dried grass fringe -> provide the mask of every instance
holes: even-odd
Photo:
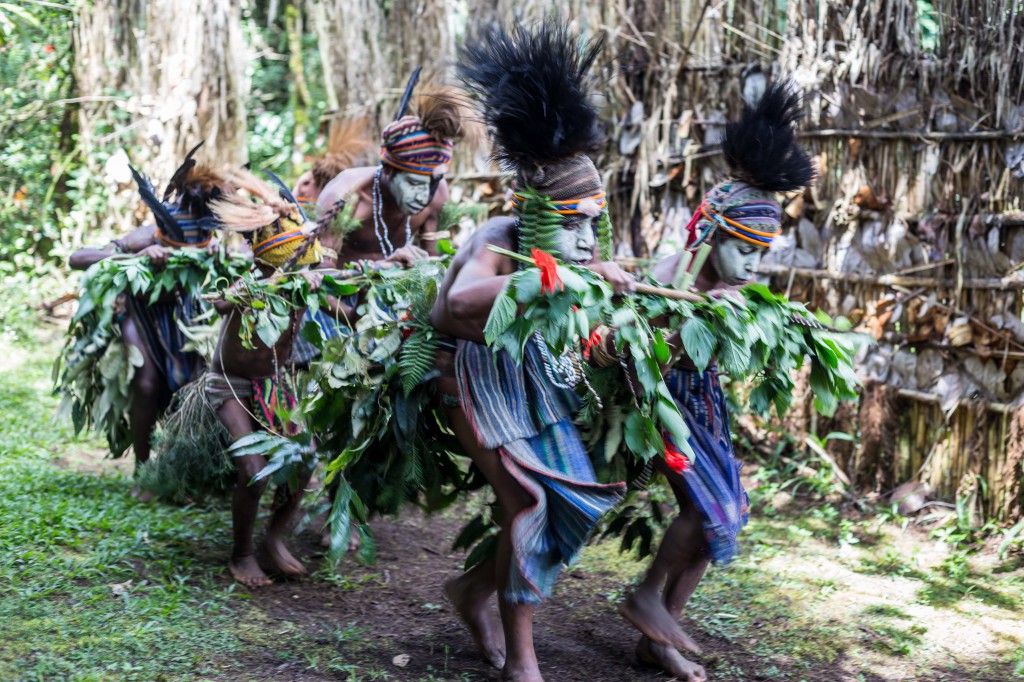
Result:
[[[202,501],[208,498],[226,498],[234,488],[237,475],[236,469],[226,451],[230,438],[206,396],[206,373],[178,391],[170,414],[165,418],[154,435],[153,449],[156,456],[140,467],[137,475],[139,486],[170,502],[183,503]]]

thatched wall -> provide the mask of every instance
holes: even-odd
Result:
[[[865,447],[841,460],[849,475],[866,489],[889,490],[906,480],[922,480],[939,496],[970,495],[979,512],[1005,518],[1020,515],[1020,440],[1013,441],[1024,384],[1024,329],[1020,321],[1024,255],[1024,102],[1023,9],[1002,0],[938,1],[935,13],[918,14],[916,1],[822,2],[788,1],[784,17],[768,2],[737,1],[729,14],[700,1],[661,8],[702,23],[658,21],[648,2],[617,18],[613,34],[625,67],[610,84],[619,117],[611,132],[619,148],[608,153],[619,184],[621,250],[645,256],[674,236],[701,195],[723,172],[714,147],[723,117],[737,114],[745,91],[757,92],[760,71],[791,75],[806,92],[807,117],[802,137],[819,162],[821,174],[814,190],[787,203],[790,225],[764,265],[777,288],[854,320],[878,339],[878,345],[860,359],[860,373],[874,381],[860,414],[845,421],[846,430],[863,432]],[[799,425],[812,430],[814,420],[807,414]],[[654,34],[644,32],[652,24],[665,28]]]

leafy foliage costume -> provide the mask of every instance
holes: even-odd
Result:
[[[118,252],[93,265],[82,278],[79,307],[71,322],[69,338],[54,369],[57,388],[64,396],[62,411],[70,411],[77,433],[90,424],[105,434],[112,456],[121,456],[131,443],[127,414],[131,399],[131,379],[144,360],[137,348],[114,340],[121,336],[119,323],[123,315],[131,315],[147,352],[163,378],[168,393],[161,398],[164,402],[201,371],[205,361],[193,347],[200,342],[200,329],[207,316],[200,294],[217,279],[234,276],[242,267],[238,260],[212,255],[204,251],[217,224],[209,209],[209,203],[234,191],[232,185],[212,169],[198,164],[193,157],[199,146],[195,147],[173,175],[162,199],[158,198],[149,179],[132,169],[143,202],[152,210],[156,224],[155,242],[172,251],[164,268],[152,270],[146,257],[124,254],[121,242],[113,242]]]
[[[623,484],[598,484],[584,445],[572,420],[580,402],[572,387],[578,378],[572,351],[556,358],[540,335],[521,342],[515,354],[460,338],[455,358],[460,403],[481,446],[497,451],[505,468],[533,498],[535,503],[509,521],[513,558],[504,598],[511,603],[536,603],[549,595],[563,564],[573,561],[602,515],[618,503],[624,491]],[[531,32],[517,24],[510,33],[492,26],[465,46],[458,68],[460,77],[481,101],[484,117],[493,132],[497,158],[516,172],[515,206],[518,252],[532,255],[539,262],[549,262],[567,217],[604,214],[604,194],[599,174],[587,153],[598,143],[596,111],[588,98],[586,75],[602,44],[596,43],[579,48],[565,29],[546,22]],[[610,252],[608,218],[602,217],[603,252]]]

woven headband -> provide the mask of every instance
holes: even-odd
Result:
[[[583,202],[589,200],[595,203],[600,210],[604,210],[606,206],[606,193],[602,191],[590,197],[562,200],[558,200],[548,199],[549,203],[557,207],[552,212],[564,215],[582,214],[578,207]],[[527,201],[529,198],[519,193],[513,193],[512,204],[517,208]]]

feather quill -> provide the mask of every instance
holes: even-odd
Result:
[[[739,120],[728,123],[721,144],[725,159],[735,179],[766,191],[783,192],[793,191],[808,186],[813,180],[816,171],[806,152],[796,144],[794,126],[803,116],[799,93],[789,80],[769,83],[761,98],[755,106],[746,105]]]

